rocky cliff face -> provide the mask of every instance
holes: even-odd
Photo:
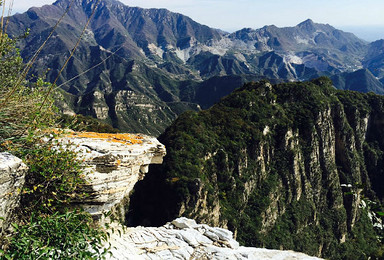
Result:
[[[12,215],[14,210],[19,205],[21,188],[23,187],[25,180],[25,175],[27,167],[20,159],[6,152],[2,152],[0,155],[0,217],[3,219],[0,219],[0,233],[6,229],[9,225],[12,219]]]
[[[380,245],[379,234],[383,233],[381,216],[383,209],[383,137],[384,99],[380,96],[335,90],[328,78],[321,78],[312,82],[272,85],[267,82],[246,85],[206,111],[184,114],[159,138],[167,147],[168,154],[162,167],[153,167],[143,182],[137,185],[131,203],[132,214],[127,218],[134,224],[160,223],[181,215],[194,218],[205,223],[218,224],[233,231],[240,242],[246,245],[282,249],[290,249],[328,258],[350,258],[375,256]],[[155,212],[162,212],[157,219],[150,216]]]
[[[87,183],[84,191],[90,195],[86,199],[78,202],[85,210],[89,212],[95,217],[100,218],[102,214],[113,210],[117,216],[124,221],[125,214],[122,202],[126,203],[135,184],[143,178],[147,172],[149,164],[161,164],[166,153],[165,148],[156,138],[143,135],[123,134],[102,134],[85,132],[87,133],[75,133],[61,139],[61,142],[70,144],[79,154],[80,159],[84,160],[84,173]]]

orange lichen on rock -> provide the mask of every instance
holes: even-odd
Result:
[[[66,137],[83,138],[107,139],[107,141],[125,144],[127,145],[138,144],[142,144],[143,140],[142,142],[143,137],[137,135],[125,133],[106,133],[86,132],[73,132],[65,136],[68,136]]]

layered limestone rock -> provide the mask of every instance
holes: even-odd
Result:
[[[20,190],[24,184],[25,180],[25,174],[28,168],[22,161],[22,160],[6,152],[2,152],[0,155],[0,217],[4,218],[0,220],[0,231],[6,229],[12,216],[13,210],[19,205],[20,197]]]
[[[144,260],[149,259],[153,260],[158,259],[225,259],[229,260],[252,259],[287,259],[298,260],[302,259],[315,260],[320,258],[313,257],[300,253],[289,251],[270,250],[262,248],[241,247],[233,237],[232,232],[221,228],[216,228],[203,224],[198,224],[193,220],[185,218],[179,218],[159,228],[148,227],[125,228],[114,226],[121,232],[114,232],[110,237],[111,254],[108,259],[140,259]]]
[[[79,153],[79,157],[84,161],[85,169],[85,177],[88,183],[85,190],[90,196],[85,200],[78,203],[95,217],[99,217],[105,212],[118,208],[120,216],[124,216],[123,207],[118,207],[123,200],[127,198],[136,183],[143,178],[148,169],[148,164],[161,164],[166,151],[164,146],[156,138],[143,135],[117,134],[78,133],[70,135],[61,139],[61,143],[70,144]]]

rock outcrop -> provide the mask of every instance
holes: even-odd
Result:
[[[100,217],[103,212],[107,212],[111,210],[117,210],[118,216],[124,219],[124,207],[119,207],[120,203],[127,198],[136,183],[143,178],[148,169],[148,164],[161,164],[166,151],[164,146],[156,138],[143,135],[119,134],[75,133],[61,139],[62,144],[70,144],[79,153],[79,157],[84,161],[85,171],[84,173],[87,183],[85,190],[90,196],[85,200],[78,202],[85,210],[89,212],[95,217]]]
[[[72,133],[60,139],[59,142],[78,152],[79,159],[83,160],[84,170],[84,177],[87,182],[83,190],[89,195],[83,200],[74,202],[89,212],[96,218],[100,218],[103,213],[112,210],[123,222],[125,217],[124,206],[119,207],[122,201],[127,202],[128,196],[137,182],[143,178],[148,169],[149,164],[161,164],[164,156],[166,154],[165,147],[156,138],[143,135],[123,134],[74,133]],[[23,187],[25,180],[25,174],[28,168],[20,159],[6,152],[0,153],[0,218],[0,231],[6,229],[12,216],[14,210],[19,206],[20,198],[20,192]]]
[[[22,160],[6,152],[2,152],[0,155],[0,217],[4,218],[0,220],[0,232],[8,227],[13,211],[19,204],[20,198],[20,191],[25,181],[25,173],[28,168],[22,161]]]
[[[260,248],[242,247],[233,237],[232,232],[221,228],[216,228],[203,224],[198,224],[193,220],[185,218],[179,218],[161,227],[147,227],[125,228],[113,226],[121,232],[114,232],[109,240],[112,254],[108,259],[115,260],[133,259],[137,260],[188,259],[225,259],[229,260],[252,259],[269,259],[302,260],[306,259],[311,260],[321,259],[292,251],[283,251]]]

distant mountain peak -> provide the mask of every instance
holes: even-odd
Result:
[[[298,24],[298,26],[303,25],[314,25],[315,24],[312,19],[308,18],[308,19]]]
[[[384,48],[384,39],[380,39],[382,40],[378,40],[371,43],[371,45],[381,49],[383,50]]]
[[[71,4],[72,0],[58,0],[54,2],[53,5],[58,5],[67,4],[67,5]],[[74,4],[82,4],[84,2],[91,2],[91,0],[74,0]]]
[[[89,0],[74,0],[73,3],[73,5],[72,2],[72,0],[58,0],[53,3],[54,7],[55,6],[65,9],[70,6],[72,4],[73,6],[86,6],[95,1]]]
[[[74,0],[73,4],[71,5],[78,6],[94,6],[97,2],[98,1],[92,0]],[[57,0],[57,1],[53,3],[53,5],[58,6],[62,8],[67,8],[72,2],[72,0]],[[120,1],[114,0],[101,0],[99,4],[122,4]]]
[[[300,23],[295,27],[297,27],[301,29],[308,30],[306,31],[311,31],[315,30],[316,24],[312,21],[314,20],[308,19]]]
[[[74,3],[77,4],[84,4],[97,3],[97,1],[93,0],[74,0]],[[54,5],[62,3],[70,4],[73,1],[71,0],[58,0],[53,3]],[[113,0],[102,0],[102,2],[117,2],[119,1]]]

